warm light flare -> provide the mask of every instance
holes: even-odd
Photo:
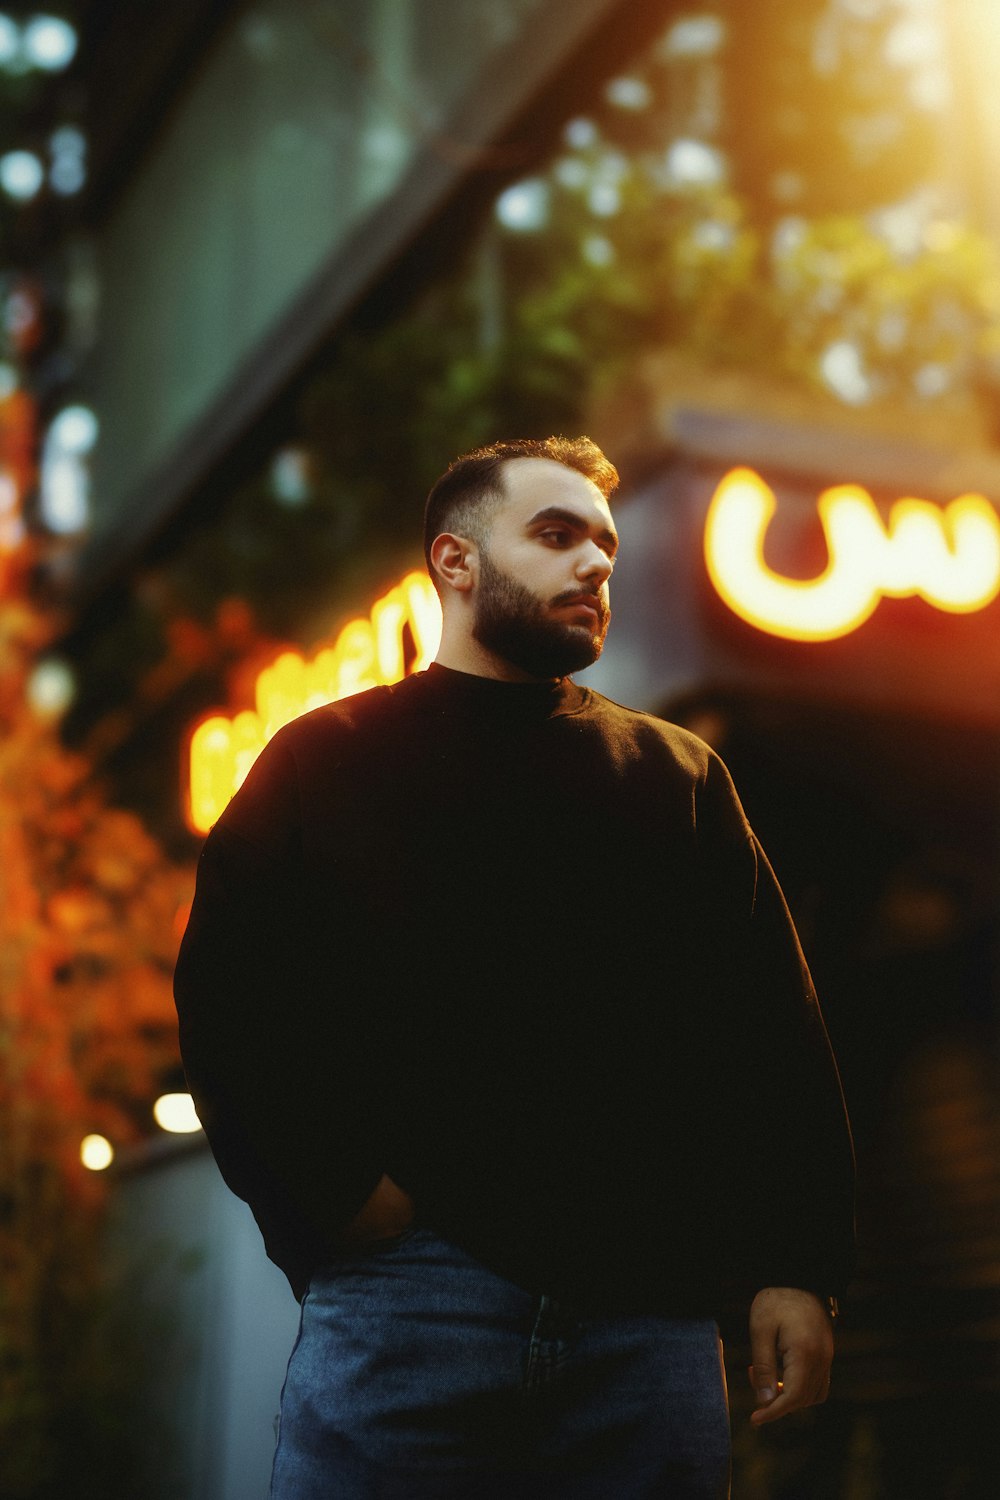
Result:
[[[163,1094],[153,1104],[153,1116],[160,1128],[169,1133],[178,1134],[194,1133],[202,1128],[190,1094],[182,1092]]]
[[[813,580],[792,580],[771,569],[764,558],[764,539],[778,504],[773,491],[755,471],[738,467],[725,475],[712,497],[705,524],[704,553],[709,576],[719,595],[737,615],[763,631],[789,639],[812,641],[833,640],[858,628],[873,613],[882,597],[919,596],[943,611],[965,613],[985,608],[1000,592],[1000,517],[983,495],[962,495],[944,508],[912,497],[895,502],[885,523],[868,491],[854,484],[825,489],[817,503],[828,551],[827,567]]]
[[[257,676],[255,709],[238,713],[231,719],[219,714],[203,720],[194,730],[190,745],[188,803],[189,822],[196,832],[207,833],[243,781],[264,745],[282,726],[307,711],[375,686],[397,682],[405,675],[404,632],[408,627],[417,653],[410,670],[424,670],[434,658],[440,640],[441,616],[439,599],[426,572],[414,571],[374,603],[369,619],[358,618],[345,625],[333,644],[307,659],[296,651],[284,652]]]
[[[107,1138],[99,1134],[90,1134],[83,1139],[80,1148],[80,1158],[84,1167],[91,1171],[102,1171],[108,1168],[114,1159],[114,1150]]]

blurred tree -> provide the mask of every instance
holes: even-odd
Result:
[[[791,211],[811,219],[845,212],[856,214],[902,199],[932,176],[943,144],[938,106],[945,101],[932,85],[929,63],[940,69],[940,57],[929,57],[933,7],[908,0],[758,0],[752,5],[724,4],[727,33],[727,111],[721,138],[732,166],[733,185],[751,207],[754,219],[765,224]]]
[[[9,592],[0,602],[0,1233],[0,1493],[7,1497],[111,1495],[110,1478],[120,1456],[108,1444],[122,1387],[94,1344],[93,1319],[102,1284],[100,1241],[103,1182],[80,1164],[81,1140],[96,1131],[118,1146],[149,1130],[149,1105],[178,1059],[170,981],[181,919],[193,885],[192,871],[170,865],[134,815],[108,806],[86,760],[61,748],[52,717],[38,706],[42,682],[34,670],[51,628],[37,612]]]

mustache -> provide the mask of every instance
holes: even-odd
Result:
[[[610,608],[606,600],[598,593],[592,590],[578,589],[565,591],[554,597],[550,604],[556,606],[580,602],[590,605],[597,610],[600,621],[604,623],[610,616]]]

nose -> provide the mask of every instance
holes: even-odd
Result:
[[[613,559],[595,542],[588,540],[584,545],[576,570],[578,577],[582,580],[596,580],[602,585],[610,576],[614,567]]]

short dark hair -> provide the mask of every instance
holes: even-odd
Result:
[[[607,501],[619,483],[618,471],[597,445],[588,437],[569,438],[553,436],[544,439],[523,439],[497,442],[474,450],[455,459],[431,489],[426,502],[424,522],[424,551],[427,569],[437,589],[440,585],[429,555],[436,537],[446,531],[469,537],[483,547],[494,515],[505,496],[500,466],[515,458],[548,458],[578,471],[595,484]]]

